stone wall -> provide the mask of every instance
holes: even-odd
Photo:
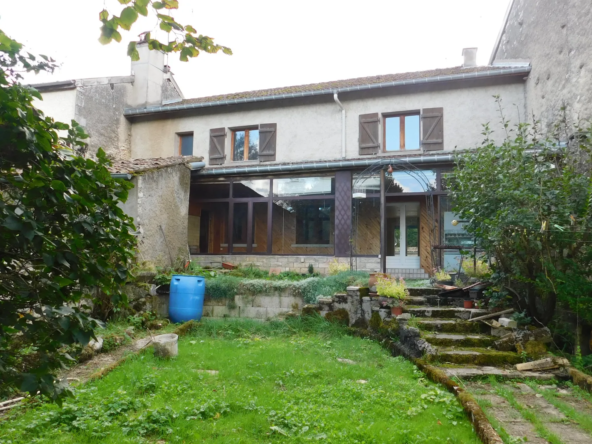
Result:
[[[339,263],[350,264],[350,258],[336,258],[332,256],[301,256],[267,255],[193,255],[192,260],[201,266],[221,267],[223,262],[230,263],[234,265],[246,265],[250,264],[258,267],[262,269],[279,268],[283,271],[293,271],[301,273],[307,273],[309,264],[313,265],[315,271],[324,275],[328,274],[329,268],[329,264],[336,259]],[[360,271],[375,272],[379,271],[380,267],[380,259],[376,257],[360,257],[354,259],[354,268]]]
[[[293,296],[289,294],[278,293],[277,294],[250,296],[236,295],[233,300],[223,299],[216,299],[206,298],[204,302],[203,317],[224,318],[244,318],[265,320],[300,314],[304,303],[303,297]]]
[[[140,232],[138,238],[139,260],[151,262],[157,266],[165,267],[182,264],[188,258],[187,235],[190,177],[190,169],[185,165],[174,165],[141,173],[132,180],[136,189],[131,197],[136,200],[127,205],[125,211],[129,214],[135,216],[136,229]]]
[[[514,0],[497,49],[494,55],[494,60],[500,62],[505,59],[529,59],[532,65],[532,70],[527,81],[526,96],[527,109],[525,114],[527,119],[531,119],[533,112],[537,119],[541,119],[545,128],[557,120],[565,103],[568,107],[569,120],[592,119],[592,64],[592,29],[590,25],[592,18],[592,3],[588,0]],[[507,110],[515,106],[504,97]]]

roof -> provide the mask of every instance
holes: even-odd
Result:
[[[111,166],[107,168],[111,174],[131,174],[178,165],[185,165],[196,162],[200,162],[204,159],[202,157],[188,156],[176,156],[172,157],[155,158],[133,159],[126,159],[114,161]]]
[[[284,99],[364,90],[369,89],[450,81],[514,75],[524,75],[530,73],[530,66],[509,67],[505,66],[486,66],[467,68],[457,67],[365,77],[310,84],[235,93],[197,98],[188,99],[172,104],[144,108],[126,109],[123,114],[129,117],[148,114],[170,112],[213,106],[238,104],[279,99]]]
[[[510,14],[514,4],[514,0],[510,0],[504,16],[503,22],[493,47],[492,52],[490,56],[489,63],[492,65],[496,57],[499,46],[509,20]]]

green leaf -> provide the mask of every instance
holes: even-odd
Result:
[[[188,58],[192,56],[192,52],[190,48],[188,47],[183,47],[181,51],[180,58],[181,61],[188,61]]]
[[[29,373],[24,373],[22,377],[22,380],[20,388],[23,392],[35,393],[38,389],[38,381],[37,377],[33,374]]]
[[[186,26],[185,27],[185,31],[191,33],[195,33],[197,32],[192,26],[188,25]]]
[[[54,279],[54,281],[58,284],[60,288],[67,286],[73,283],[74,281],[71,280],[60,276],[56,276]]]
[[[168,33],[169,32],[173,29],[172,28],[171,24],[164,22],[166,21],[161,21],[159,27],[164,31]]]
[[[178,9],[179,5],[178,0],[164,0],[166,10],[167,9]]]
[[[15,231],[21,230],[22,228],[22,223],[20,220],[13,216],[8,216],[4,221],[4,226],[9,229]]]
[[[138,13],[139,14],[143,16],[147,16],[148,14],[148,10],[146,6],[139,5],[136,1],[136,3],[134,6],[134,8]]]
[[[133,41],[128,44],[127,54],[131,59],[132,61],[136,61],[140,60],[139,53],[137,49],[137,45],[135,41]]]
[[[51,255],[47,253],[43,253],[42,255],[44,263],[49,267],[52,267],[54,264],[54,257]]]
[[[103,9],[99,14],[99,19],[100,21],[104,21],[108,19],[109,13],[107,10]]]
[[[114,30],[112,34],[112,38],[119,43],[120,41],[121,43],[122,38],[121,34],[118,31]]]
[[[51,186],[54,190],[59,191],[66,192],[67,190],[67,189],[65,185],[62,181],[58,180],[52,180],[51,182]]]
[[[161,2],[153,2],[152,5],[153,8],[157,10],[159,10],[165,8],[165,4]]]
[[[132,7],[126,7],[122,12],[119,18],[119,22],[122,28],[127,29],[125,30],[130,30],[132,24],[135,23],[138,17],[138,12]]]

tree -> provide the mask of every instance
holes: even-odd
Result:
[[[163,13],[169,10],[177,9],[179,5],[178,0],[165,0],[161,1],[143,0],[118,0],[120,4],[127,5],[118,15],[112,15],[105,9],[100,12],[99,18],[102,23],[99,41],[103,44],[108,44],[114,40],[120,42],[122,38],[119,29],[130,30],[133,24],[138,20],[139,16],[148,16],[150,7],[158,19],[160,29],[166,32],[170,40],[166,43],[154,38],[150,32],[144,33],[144,40],[148,43],[150,50],[160,50],[167,53],[179,52],[180,61],[186,61],[190,58],[197,57],[201,51],[208,53],[216,53],[221,50],[225,54],[232,55],[231,49],[214,43],[213,39],[207,36],[197,35],[197,31],[190,25],[183,26],[171,16]],[[136,42],[130,42],[128,46],[128,55],[135,61],[139,60],[139,54],[136,48]]]
[[[107,169],[109,162],[101,149],[95,161],[75,155],[86,147],[84,130],[74,121],[69,124],[56,122],[34,107],[33,98],[42,99],[37,90],[20,84],[20,72],[53,71],[56,65],[50,57],[27,54],[21,45],[0,31],[0,391],[22,390],[33,394],[39,392],[58,402],[68,394],[67,387],[55,379],[54,371],[72,359],[67,346],[76,343],[86,345],[99,323],[88,315],[94,291],[109,295],[115,304],[125,300],[119,289],[127,281],[136,246],[133,222],[117,205],[126,200],[130,183],[113,179]],[[160,28],[176,37],[166,45],[146,33],[144,39],[152,49],[180,53],[180,59],[185,61],[202,51],[231,53],[230,49],[215,44],[211,38],[198,35],[192,26],[182,26],[160,10],[177,9],[178,1],[119,0],[125,7],[118,16],[110,16],[106,9],[100,13],[102,44],[121,40],[118,28],[129,30],[139,15],[147,15],[149,7],[156,12]],[[137,61],[138,55],[133,42],[128,48],[129,57]]]
[[[503,286],[514,296],[516,304],[522,309],[526,309],[535,320],[545,325],[552,319],[558,301],[570,307],[583,317],[592,320],[592,179],[592,128],[581,129],[563,121],[555,127],[554,133],[544,138],[539,135],[537,125],[519,124],[514,132],[502,118],[507,137],[500,146],[490,139],[491,132],[487,124],[484,129],[485,141],[477,150],[458,155],[450,191],[455,210],[461,218],[470,221],[466,226],[467,231],[476,236],[480,244],[494,260],[496,282]]]

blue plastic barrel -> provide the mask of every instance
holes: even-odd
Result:
[[[169,312],[170,320],[174,323],[185,322],[191,320],[201,320],[203,309],[205,290],[205,277],[199,276],[173,275],[171,280],[170,289]]]

